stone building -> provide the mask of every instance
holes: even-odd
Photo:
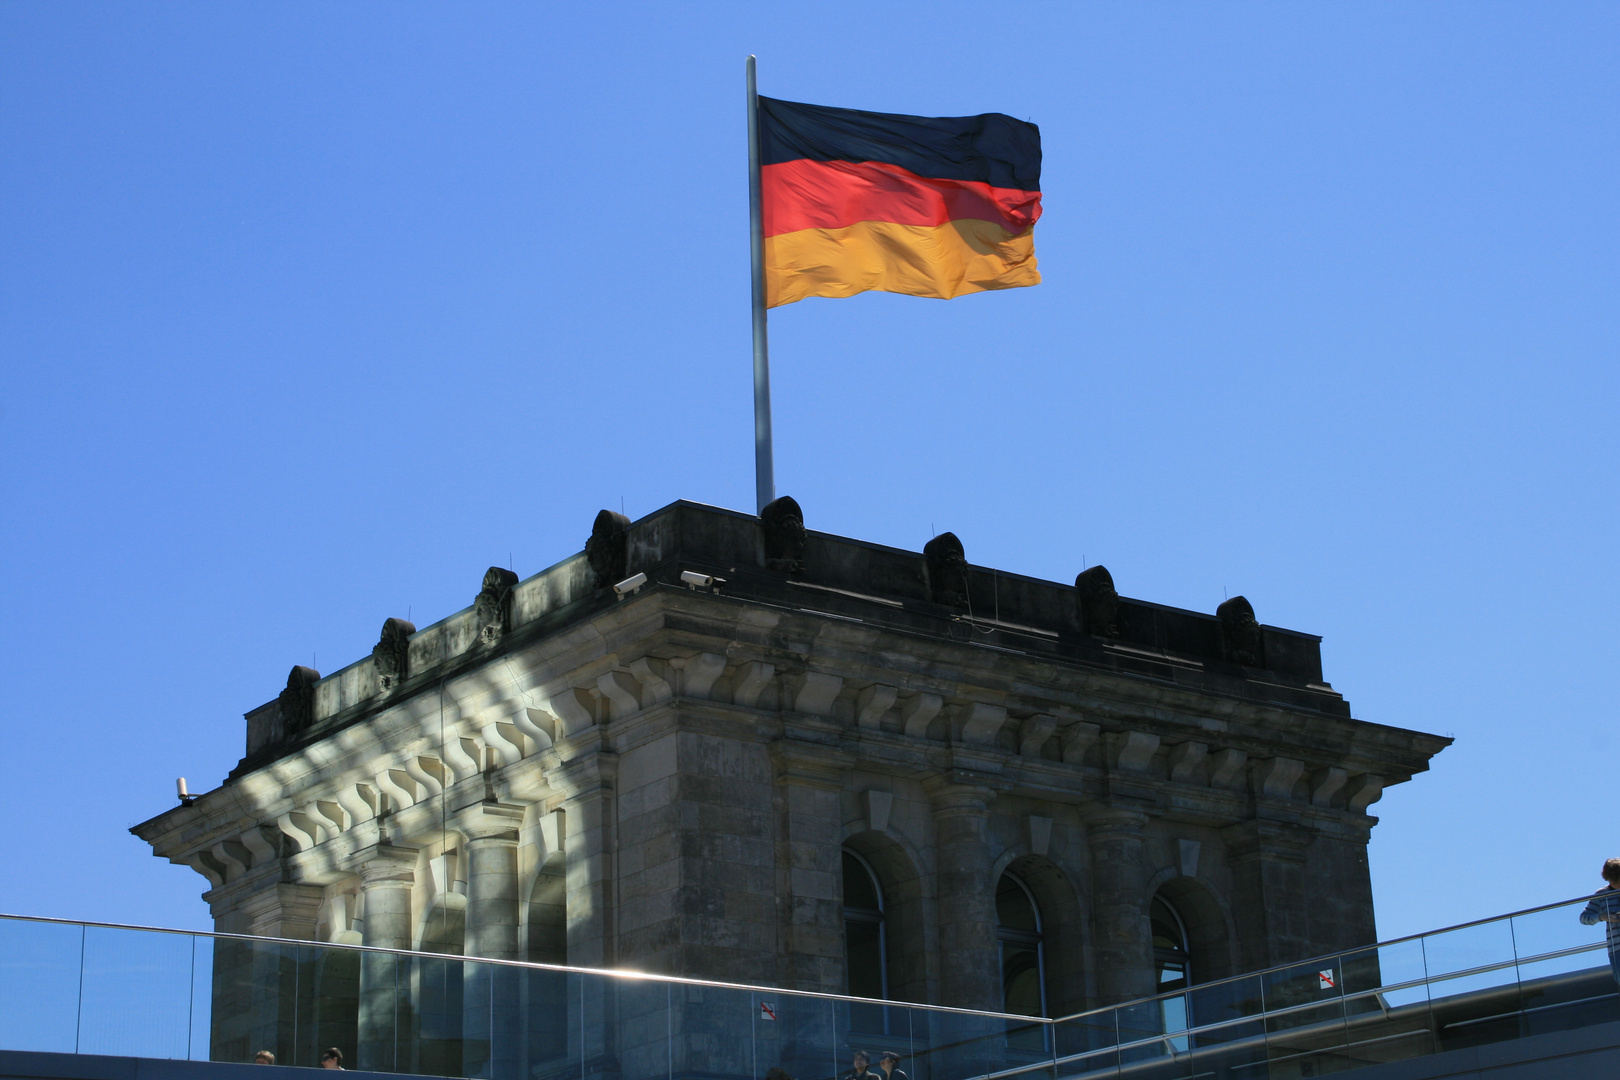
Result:
[[[1102,566],[1065,585],[971,565],[949,532],[914,553],[805,530],[797,504],[780,498],[760,518],[680,501],[634,523],[604,510],[582,552],[526,580],[492,567],[471,607],[421,630],[391,617],[369,655],[328,677],[296,666],[278,697],[247,714],[247,753],[221,786],[134,828],[160,855],[204,874],[217,930],[643,971],[1051,1016],[1375,941],[1366,848],[1380,791],[1421,771],[1449,739],[1352,719],[1348,703],[1322,677],[1318,637],[1259,624],[1241,596],[1210,616],[1119,596]],[[359,975],[361,1052],[366,1053],[366,977]]]

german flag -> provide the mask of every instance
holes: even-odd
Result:
[[[1041,212],[1039,129],[998,112],[971,117],[931,118],[833,108],[758,97],[766,305],[775,308],[810,296],[847,297],[870,289],[944,299],[974,292],[1034,285],[1041,281],[1034,256],[1032,229]]]

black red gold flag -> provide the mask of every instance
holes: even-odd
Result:
[[[937,298],[1039,284],[1031,230],[1041,214],[1039,129],[998,112],[970,117],[931,118],[826,107],[758,97],[758,116],[766,306],[781,306],[810,296],[847,297],[870,289]]]

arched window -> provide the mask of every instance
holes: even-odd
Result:
[[[883,999],[887,997],[887,974],[883,898],[876,876],[862,857],[846,849],[842,855],[847,992],[853,996]]]
[[[1191,985],[1192,959],[1185,924],[1178,912],[1164,899],[1156,895],[1151,902],[1150,917],[1156,979],[1156,994],[1169,994],[1185,990]],[[1186,1030],[1190,1024],[1186,996],[1173,996],[1160,999],[1162,1029],[1167,1034]],[[1186,1037],[1169,1040],[1176,1051],[1185,1051],[1188,1047]]]
[[[1185,988],[1191,984],[1191,957],[1185,925],[1178,912],[1161,897],[1155,896],[1151,908],[1151,923],[1156,975],[1156,993],[1165,993]]]
[[[1042,1016],[1046,1014],[1041,927],[1038,909],[1026,886],[1012,874],[1004,874],[999,881],[996,894],[999,951],[1003,992],[1002,1012],[1018,1015]]]

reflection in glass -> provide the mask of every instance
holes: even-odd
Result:
[[[863,858],[846,849],[842,853],[847,991],[852,996],[882,999],[887,997],[886,944],[882,893],[875,874]],[[880,1007],[851,1004],[848,1023],[856,1030],[878,1033],[887,1033],[885,1010]]]
[[[1188,938],[1184,922],[1172,906],[1158,895],[1151,902],[1150,915],[1156,977],[1155,993],[1162,994],[1188,989],[1191,981],[1191,958]],[[1167,1034],[1187,1030],[1189,1023],[1186,996],[1166,997],[1160,1001],[1162,1031]],[[1166,1040],[1178,1053],[1188,1050],[1187,1036]]]

